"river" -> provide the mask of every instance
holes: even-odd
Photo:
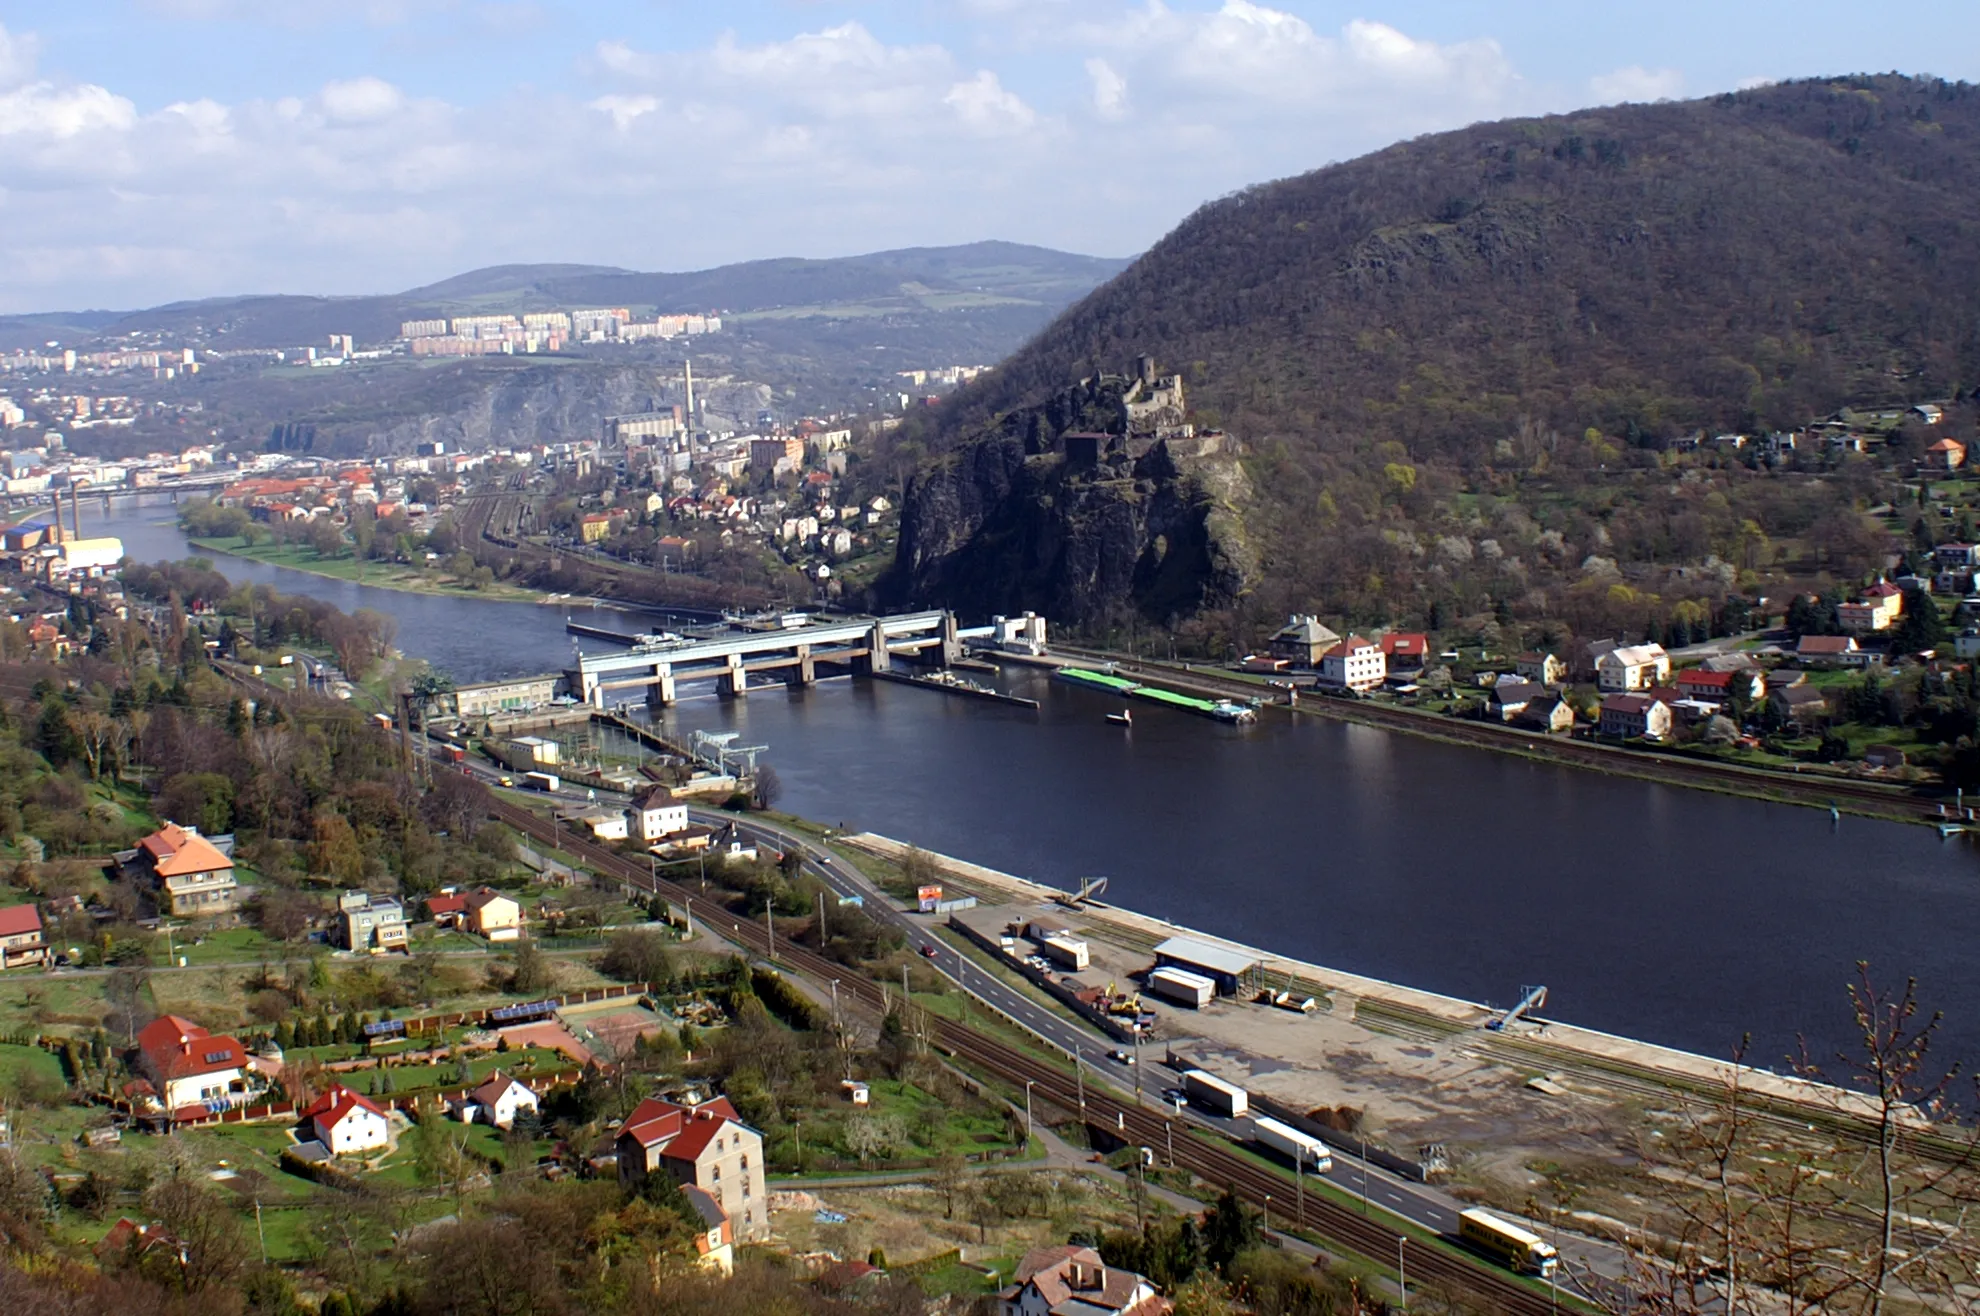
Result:
[[[891,685],[837,679],[801,693],[755,692],[743,700],[689,699],[664,714],[672,730],[732,729],[770,750],[790,812],[880,832],[999,869],[1070,887],[1083,875],[1109,875],[1109,901],[1293,956],[1458,997],[1510,1005],[1524,983],[1549,986],[1549,1017],[1723,1057],[1751,1033],[1750,1061],[1782,1068],[1802,1037],[1825,1063],[1848,1038],[1847,983],[1859,958],[1895,987],[1914,975],[1928,1004],[1948,1016],[1935,1057],[1980,1062],[1980,854],[1924,829],[1618,779],[1340,723],[1272,714],[1248,730],[1138,704],[1131,731],[1104,723],[1105,697],[1014,671],[1009,687],[1044,702],[1038,714]],[[394,615],[400,647],[465,681],[565,668],[572,649],[560,608],[404,594],[221,557],[223,573]],[[144,559],[186,555],[168,506],[124,500],[102,528]],[[627,629],[623,615],[602,611],[595,624]]]

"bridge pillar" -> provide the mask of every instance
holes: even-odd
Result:
[[[888,647],[883,620],[876,619],[871,628],[869,639],[871,652],[869,660],[869,672],[890,671],[892,655]]]
[[[961,647],[958,635],[958,621],[952,612],[944,612],[941,630],[941,645],[938,656],[938,664],[943,667],[948,667],[961,657]]]
[[[666,707],[677,701],[676,681],[669,664],[660,664],[655,670],[652,683],[649,688],[649,704],[660,707]]]
[[[720,680],[721,692],[732,697],[741,697],[747,694],[747,675],[741,654],[729,654],[728,659],[728,668],[726,673]]]

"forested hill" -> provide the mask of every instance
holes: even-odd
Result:
[[[1507,439],[1526,447],[1596,430],[1642,448],[1699,428],[1791,427],[1851,402],[1937,398],[1980,380],[1980,87],[1890,76],[1795,82],[1681,103],[1627,106],[1482,125],[1421,139],[1207,204],[1120,275],[1070,309],[984,381],[958,396],[917,440],[939,453],[981,438],[991,418],[1044,401],[1083,375],[1126,369],[1140,352],[1185,375],[1198,421],[1220,424],[1275,461],[1264,500],[1311,517],[1317,484],[1335,486],[1335,503],[1382,496],[1382,472],[1393,463],[1472,474],[1512,465]]]

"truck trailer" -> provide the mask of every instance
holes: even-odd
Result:
[[[1257,1116],[1252,1120],[1254,1140],[1265,1147],[1278,1152],[1300,1165],[1316,1173],[1324,1174],[1332,1170],[1333,1160],[1331,1150],[1320,1140],[1271,1117]]]
[[[1150,992],[1171,1001],[1199,1009],[1209,1005],[1216,995],[1216,983],[1209,978],[1173,967],[1161,967],[1148,974],[1147,985]]]
[[[524,782],[528,787],[552,793],[558,792],[561,785],[560,778],[555,774],[538,771],[531,771],[524,774]]]
[[[1249,1105],[1247,1092],[1204,1071],[1193,1069],[1182,1074],[1182,1084],[1192,1103],[1212,1112],[1231,1118],[1239,1118],[1248,1114]]]
[[[1086,970],[1090,964],[1089,948],[1086,941],[1061,933],[1055,933],[1038,941],[1040,953],[1063,968],[1074,971]]]

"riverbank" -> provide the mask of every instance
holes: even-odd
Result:
[[[1488,1031],[1485,1026],[1500,1013],[1485,1005],[1327,967],[1091,899],[1080,906],[1076,916],[1088,934],[1145,954],[1161,941],[1181,935],[1255,960],[1265,981],[1296,979],[1302,992],[1316,988],[1329,999],[1329,1013],[1351,1019],[1369,1016],[1428,1038],[1460,1038],[1483,1059],[1537,1073],[1582,1071],[1609,1081],[1705,1096],[1720,1094],[1735,1082],[1751,1101],[1806,1118],[1875,1118],[1875,1107],[1860,1094],[1793,1076],[1550,1020],[1504,1032]],[[980,897],[1054,907],[1062,920],[1076,917],[1065,908],[1067,893],[1061,889],[924,849],[921,853],[947,880]],[[842,844],[898,864],[913,847],[876,833],[856,833],[835,838]]]
[[[1812,771],[1805,774],[1683,756],[1677,753],[1544,735],[1493,724],[1356,699],[1307,693],[1296,705],[1267,704],[1291,713],[1363,725],[1444,743],[1653,782],[1768,802],[1827,809],[1873,819],[1938,826],[1947,822],[1941,802],[1902,786],[1860,781]],[[1182,690],[1222,697],[1283,697],[1282,692],[1235,675],[1093,651],[1077,651],[1110,661],[1117,669]]]
[[[462,583],[456,579],[406,565],[365,562],[353,557],[323,558],[307,545],[287,544],[248,545],[238,537],[221,538],[188,538],[188,542],[200,550],[249,560],[304,573],[402,593],[501,602],[546,602],[540,592],[498,582],[479,588]]]

